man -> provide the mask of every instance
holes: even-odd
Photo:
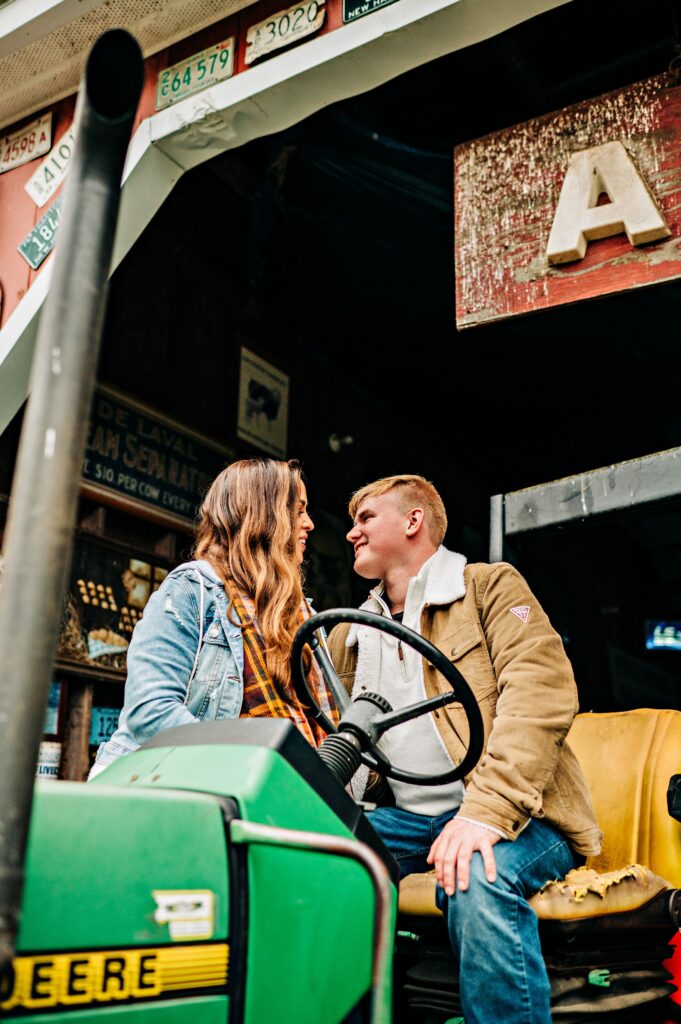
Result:
[[[578,707],[573,673],[559,637],[521,575],[508,563],[466,565],[466,558],[442,546],[447,524],[445,509],[436,489],[422,477],[406,475],[383,478],[356,491],[349,505],[353,526],[346,538],[354,545],[356,572],[364,578],[382,580],[362,608],[399,619],[423,635],[452,659],[477,697],[485,728],[485,745],[480,763],[463,782],[433,788],[390,782],[396,807],[380,807],[369,817],[397,859],[402,876],[435,866],[438,898],[460,966],[460,992],[466,1024],[550,1024],[550,991],[539,943],[537,920],[527,901],[548,879],[559,878],[600,850],[600,834],[580,765],[564,740]],[[345,685],[355,693],[377,690],[396,708],[444,690],[445,680],[414,652],[377,630],[343,624],[331,632],[331,655]],[[389,731],[379,746],[397,768],[438,775],[460,762],[465,747],[465,716],[460,705],[451,705]]]

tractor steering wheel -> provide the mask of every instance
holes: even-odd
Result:
[[[320,748],[320,754],[332,741],[332,734],[346,734],[358,750],[357,760],[388,778],[412,784],[438,786],[461,779],[476,765],[482,752],[484,736],[482,717],[475,697],[465,679],[449,659],[434,645],[400,622],[369,612],[353,609],[332,609],[312,616],[299,627],[293,642],[291,656],[293,685],[299,699],[310,706],[314,717],[329,735]],[[377,694],[364,693],[354,701],[350,699],[323,644],[315,633],[323,627],[328,630],[343,621],[377,628],[412,648],[444,676],[451,687],[450,691],[395,711],[383,697]],[[466,714],[470,736],[468,750],[460,763],[447,772],[433,776],[404,771],[390,764],[375,746],[383,733],[393,726],[417,717],[453,701],[460,702]],[[338,730],[320,709],[307,683],[302,657],[306,643],[311,648],[335,699],[341,718]]]

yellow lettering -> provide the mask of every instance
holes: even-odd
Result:
[[[227,984],[229,946],[212,944],[207,946],[143,948],[135,950],[113,950],[85,953],[61,953],[50,956],[18,956],[13,961],[11,974],[4,977],[0,991],[0,1016],[13,1009],[38,1010],[89,1004],[102,1004],[131,999],[148,1000],[164,993],[177,991],[178,972],[186,981],[186,989],[191,990]]]
[[[151,451],[146,445],[140,445],[137,456],[136,463],[136,467],[140,472],[147,473],[148,471],[148,461]]]
[[[137,439],[134,434],[128,433],[125,438],[125,446],[126,450],[123,456],[123,461],[125,465],[132,469],[136,468],[137,446]]]
[[[149,449],[149,466],[148,471],[149,475],[153,475],[160,480],[165,480],[166,462],[165,455],[160,453],[153,449]]]

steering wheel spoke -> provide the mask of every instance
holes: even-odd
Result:
[[[424,700],[385,714],[376,725],[378,735],[382,735],[386,731],[396,725],[401,724],[453,702],[458,698],[453,690],[449,693],[439,694],[435,697]]]

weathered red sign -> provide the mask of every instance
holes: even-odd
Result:
[[[665,74],[457,147],[455,151],[455,237],[457,326],[461,329],[540,309],[670,280],[681,276],[681,89]],[[642,216],[646,224],[633,223]]]

